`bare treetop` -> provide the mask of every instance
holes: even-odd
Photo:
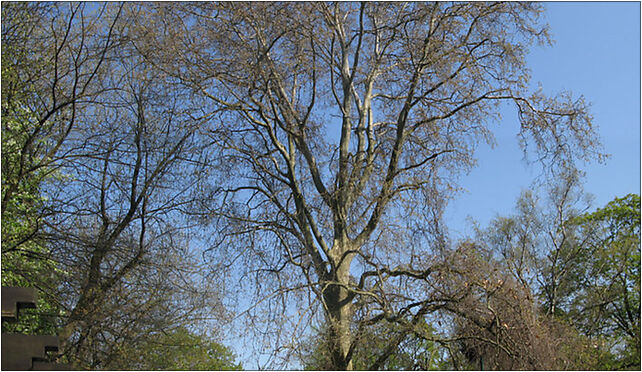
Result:
[[[215,180],[217,195],[210,210],[216,216],[227,246],[247,250],[245,270],[264,270],[254,288],[262,298],[300,289],[313,291],[312,307],[319,306],[332,328],[332,359],[336,368],[349,368],[356,339],[350,325],[359,311],[358,329],[385,318],[391,320],[416,317],[439,308],[440,302],[430,288],[438,270],[435,257],[444,247],[445,232],[440,224],[442,209],[457,187],[457,176],[475,165],[474,152],[477,143],[494,139],[487,125],[499,117],[500,102],[512,102],[520,113],[516,122],[524,149],[534,145],[534,155],[551,169],[571,167],[576,161],[593,158],[597,142],[584,101],[565,94],[552,98],[528,92],[529,76],[524,57],[532,43],[549,43],[547,26],[539,21],[540,5],[528,3],[265,3],[157,5],[153,10],[165,20],[164,29],[151,40],[141,42],[140,49],[148,51],[148,57],[208,100],[211,110],[224,110],[210,121],[209,137],[221,148],[221,156],[211,164],[226,175]],[[159,41],[168,47],[155,48]]]

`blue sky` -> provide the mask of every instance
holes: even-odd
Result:
[[[571,90],[575,96],[583,95],[592,105],[591,110],[606,152],[611,156],[604,164],[591,164],[583,169],[586,173],[584,189],[595,196],[594,207],[599,207],[616,197],[640,192],[640,2],[551,2],[546,4],[545,20],[549,23],[554,41],[554,46],[533,47],[527,61],[532,73],[532,85],[542,84],[544,92],[552,95],[563,90]],[[496,215],[510,214],[517,198],[522,190],[528,188],[538,171],[523,162],[516,136],[519,130],[516,114],[507,109],[501,122],[494,126],[497,145],[493,150],[484,144],[477,152],[478,166],[460,181],[465,190],[446,210],[446,220],[454,239],[473,232],[466,220],[470,215],[483,226]]]

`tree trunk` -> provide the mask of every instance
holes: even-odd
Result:
[[[331,272],[329,282],[324,285],[323,294],[324,300],[327,307],[326,314],[330,328],[330,350],[332,365],[332,369],[339,370],[353,370],[352,357],[350,350],[353,340],[353,336],[350,329],[350,325],[352,318],[352,297],[348,288],[350,281],[350,264],[354,255],[350,254],[343,258],[339,257],[334,261],[337,262],[336,269]],[[340,250],[340,252],[345,252],[345,250]]]

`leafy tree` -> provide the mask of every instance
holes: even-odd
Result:
[[[394,323],[379,323],[360,332],[358,330],[354,332],[361,341],[358,348],[354,350],[353,362],[355,370],[371,370],[374,365],[383,370],[444,370],[447,362],[444,358],[444,350],[434,339],[434,334],[429,324],[423,322],[417,326],[416,333],[408,333],[402,325]],[[302,360],[305,370],[329,370],[333,368],[328,346],[328,328],[325,327],[310,336],[310,343],[306,345],[302,356]],[[400,338],[404,339],[394,346],[393,350],[388,350],[391,339]],[[380,366],[378,363],[381,358]]]
[[[52,154],[46,150],[55,137],[44,127],[55,127],[60,122],[55,119],[46,124],[33,104],[39,93],[37,80],[33,75],[47,64],[39,53],[31,53],[29,38],[36,38],[40,36],[37,30],[37,23],[41,22],[48,9],[47,5],[30,3],[7,3],[2,6],[2,198],[2,286],[36,287],[41,291],[37,303],[37,311],[25,310],[17,323],[3,323],[3,331],[33,334],[54,334],[60,325],[61,307],[54,297],[49,295],[60,281],[60,270],[39,235],[44,219],[48,214],[45,205],[46,198],[42,193],[42,184],[56,175],[54,167],[47,166],[48,159]]]
[[[55,300],[45,294],[52,293],[51,288],[60,282],[60,270],[51,257],[49,249],[36,236],[43,222],[43,211],[44,198],[41,194],[40,187],[45,172],[38,172],[21,182],[3,208],[2,225],[2,286],[12,286],[33,287],[46,291],[44,296],[38,296],[37,311],[27,310],[20,318],[17,324],[3,324],[3,329],[9,332],[53,334],[59,325],[56,316],[60,315],[60,307]],[[2,195],[7,197],[9,186],[7,180],[13,177],[4,170],[13,168],[19,161],[20,149],[16,147],[21,141],[22,130],[17,129],[18,125],[13,117],[3,115],[2,120],[3,133],[2,138],[2,156],[3,172]],[[49,316],[34,316],[33,313],[43,313]]]
[[[141,370],[242,370],[241,364],[235,362],[235,356],[229,349],[216,342],[210,340],[205,336],[200,336],[191,332],[185,328],[180,327],[169,331],[157,333],[148,337],[134,348],[127,348],[119,350],[118,362],[109,367],[113,369]]]
[[[582,257],[582,271],[570,302],[569,317],[586,335],[607,339],[612,349],[619,357],[617,368],[639,368],[640,364],[640,195],[630,194],[620,198],[616,198],[605,206],[592,213],[587,213],[570,222],[580,227],[587,242],[584,248],[587,254]]]

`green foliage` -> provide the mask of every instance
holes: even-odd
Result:
[[[21,100],[26,98],[26,93],[17,88],[28,89],[19,79],[14,66],[5,61],[7,52],[3,44],[2,61],[2,194],[2,253],[18,249],[24,244],[32,240],[41,223],[41,217],[40,213],[44,199],[40,194],[40,187],[43,180],[47,175],[46,168],[38,166],[41,160],[36,150],[45,139],[41,138],[36,139],[37,127],[33,124],[37,119],[33,112],[25,108]]]
[[[2,219],[2,230],[3,276],[2,285],[26,286],[33,285],[29,279],[39,277],[54,270],[54,266],[47,258],[47,250],[37,240],[39,229],[42,224],[44,198],[40,192],[41,183],[49,176],[43,170],[25,175],[19,169],[32,168],[37,161],[32,154],[23,151],[26,140],[27,132],[15,117],[2,116],[2,198],[3,202]]]
[[[2,11],[3,26],[2,37],[2,207],[1,237],[2,241],[2,286],[13,286],[32,287],[40,290],[36,309],[23,311],[17,323],[3,323],[3,331],[31,334],[55,334],[59,326],[60,306],[46,295],[60,282],[58,266],[50,258],[50,252],[37,237],[43,223],[45,198],[41,193],[41,184],[54,175],[52,170],[43,164],[42,149],[46,147],[47,136],[41,136],[37,115],[29,107],[30,100],[37,94],[31,82],[43,62],[26,50],[24,40],[32,36],[31,30],[40,6],[20,3],[3,4]]]
[[[392,344],[404,330],[400,324],[385,322],[378,323],[360,332],[356,332],[356,344],[353,360],[353,369],[358,370],[369,370],[377,360],[389,347],[393,346],[393,351],[380,368],[384,370],[442,370],[446,368],[446,361],[443,357],[442,350],[438,344],[425,338],[433,337],[433,328],[425,321],[416,326],[416,333],[410,333],[397,345]],[[304,370],[331,370],[332,366],[329,353],[329,349],[326,344],[328,338],[322,336],[328,331],[325,326],[313,336],[303,357]],[[415,334],[424,336],[420,337]]]
[[[569,315],[573,322],[589,336],[605,341],[609,349],[617,355],[616,368],[639,368],[640,362],[640,195],[630,194],[624,197],[615,199],[593,213],[586,213],[572,222],[580,227],[583,238],[587,241],[582,263],[582,274],[576,291],[571,299]]]
[[[134,347],[129,346],[120,350],[113,363],[109,367],[113,369],[140,370],[241,370],[243,365],[235,362],[235,355],[226,347],[203,336],[197,335],[182,327],[166,332],[156,334],[142,341]]]
[[[18,252],[12,252],[2,255],[2,286],[28,287],[38,289],[38,296],[35,309],[22,309],[17,323],[3,322],[2,327],[2,332],[32,334],[44,334],[53,335],[57,334],[61,325],[60,320],[64,312],[56,300],[47,296],[48,290],[43,291],[43,286],[54,286],[60,282],[60,272],[51,260],[35,259],[24,256]],[[34,244],[31,250],[33,252],[45,252],[44,248]]]

